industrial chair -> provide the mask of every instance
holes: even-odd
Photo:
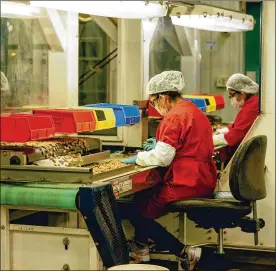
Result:
[[[84,219],[88,229],[93,239],[105,267],[110,268],[110,270],[169,270],[163,267],[152,265],[143,265],[129,264],[129,253],[127,243],[122,226],[117,203],[113,193],[112,184],[94,187],[82,187],[79,189],[77,205]]]
[[[206,229],[214,228],[218,235],[218,241],[217,254],[224,255],[223,242],[223,229],[230,228],[240,227],[242,231],[249,233],[254,233],[255,240],[255,244],[258,245],[258,231],[265,226],[265,222],[261,219],[257,219],[257,214],[256,201],[266,198],[266,191],[264,174],[266,149],[267,145],[267,136],[256,136],[244,143],[237,151],[233,158],[230,170],[229,180],[231,192],[226,199],[223,195],[228,194],[223,191],[221,196],[219,192],[215,193],[216,198],[210,199],[190,199],[172,202],[167,207],[167,212],[175,212],[186,213],[188,218],[196,223],[198,227]],[[253,218],[247,217],[253,211]]]

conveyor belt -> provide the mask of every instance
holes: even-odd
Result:
[[[76,205],[76,201],[79,188],[84,186],[89,187],[101,186],[109,183],[113,185],[114,193],[123,196],[133,192],[132,181],[137,182],[141,186],[140,178],[144,179],[144,175],[154,167],[149,167],[145,168],[139,168],[133,169],[127,172],[123,172],[117,171],[117,174],[113,174],[105,177],[105,173],[100,174],[103,178],[91,183],[62,183],[62,179],[57,178],[60,182],[47,182],[43,181],[37,182],[36,181],[30,182],[18,182],[14,180],[7,181],[3,181],[0,183],[1,193],[1,200],[0,198],[1,205],[8,205],[17,207],[21,205],[25,209],[38,209],[43,210],[47,209],[64,210],[77,210]],[[75,173],[68,175],[74,177]],[[54,173],[57,175],[58,171]]]
[[[55,209],[76,210],[76,203],[78,188],[69,188],[57,189],[55,184],[53,188],[47,187],[31,187],[27,185],[15,183],[11,184],[6,184],[1,183],[1,205],[7,205],[22,206],[26,207],[30,206],[35,207],[46,209]]]

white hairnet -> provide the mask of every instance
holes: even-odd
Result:
[[[183,92],[185,85],[184,78],[182,73],[178,71],[165,71],[161,73],[153,77],[152,77],[147,86],[147,90],[146,90],[149,95],[160,93],[164,92],[173,91],[181,93]]]
[[[255,94],[257,93],[259,89],[259,85],[251,79],[248,77],[242,74],[237,73],[237,74],[232,75],[228,80],[226,84],[227,89],[231,89],[237,91],[244,92],[250,94]]]
[[[8,92],[9,90],[9,84],[7,79],[4,73],[1,71],[1,92]]]
[[[9,102],[10,97],[10,93],[9,84],[7,79],[4,73],[1,70],[1,97],[0,102],[1,108],[3,108],[7,106]]]

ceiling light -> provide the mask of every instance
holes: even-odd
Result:
[[[35,6],[40,7],[50,8],[60,10],[87,14],[99,16],[112,17],[130,19],[140,19],[147,18],[162,17],[167,14],[167,6],[165,3],[142,1],[65,1],[30,1],[31,5]]]
[[[1,1],[1,17],[12,18],[26,18],[30,17],[30,18],[34,17],[38,17],[41,15],[40,8],[34,7],[20,3],[16,3],[4,1]]]
[[[248,31],[253,30],[254,26],[254,20],[253,16],[234,11],[219,8],[206,5],[184,5],[173,6],[169,15],[171,16],[172,22],[175,25],[183,26],[193,28],[204,30],[222,32],[235,32]]]

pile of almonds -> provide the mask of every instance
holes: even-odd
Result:
[[[83,160],[81,154],[70,154],[68,155],[55,157],[51,157],[48,159],[36,161],[35,160],[34,165],[42,166],[46,167],[50,167],[54,166],[59,167],[81,167],[82,165]]]
[[[39,152],[46,158],[51,158],[59,156],[57,155],[62,155],[69,154],[74,151],[79,150],[86,151],[88,148],[88,144],[85,139],[77,138],[69,137],[71,138],[56,138],[48,140],[40,141],[18,142],[1,142],[1,147],[2,149],[6,149],[10,147],[13,148],[35,148]]]
[[[105,163],[95,164],[93,164],[88,165],[85,167],[93,168],[93,173],[94,175],[109,171],[115,170],[124,167],[128,165],[123,163],[122,163],[118,160],[112,160]]]
[[[83,161],[81,155],[82,154],[72,154],[63,156],[55,157],[50,157],[52,158],[48,159],[54,163],[54,166],[58,166],[73,167],[81,167]]]

